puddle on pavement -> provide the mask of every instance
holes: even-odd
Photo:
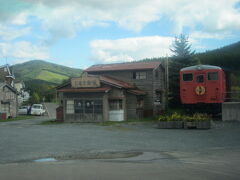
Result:
[[[33,162],[52,162],[70,160],[100,160],[109,161],[128,162],[146,162],[150,161],[167,160],[171,160],[175,159],[174,157],[170,155],[163,152],[135,152],[129,151],[131,152],[78,152],[66,154],[62,154],[48,158],[44,158],[33,160]]]
[[[58,160],[76,160],[83,159],[81,160],[92,159],[110,159],[125,158],[129,158],[138,156],[144,154],[141,152],[87,152],[79,152],[81,153],[68,154],[56,156],[54,157]]]
[[[53,162],[58,161],[54,158],[40,158],[42,159],[37,159],[32,162]]]

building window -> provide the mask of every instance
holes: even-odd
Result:
[[[112,110],[119,110],[123,109],[122,102],[123,101],[119,99],[117,100],[109,100],[109,109]]]
[[[144,102],[143,97],[138,97],[137,100],[137,108],[143,108],[144,106]]]
[[[146,72],[133,72],[133,79],[146,79]]]
[[[182,78],[183,76],[183,81],[192,81],[193,79],[193,75],[190,73],[187,73],[183,74]]]
[[[86,100],[85,103],[85,113],[91,113],[89,114],[93,113],[93,108],[94,102],[91,100]]]
[[[101,114],[103,109],[103,107],[102,100],[95,100],[94,103],[94,113],[99,114]]]
[[[74,104],[75,113],[83,113],[84,108],[84,104],[82,100],[76,100],[75,99]]]
[[[218,72],[209,72],[208,75],[208,80],[218,80]]]
[[[95,113],[96,114],[101,114],[103,111],[103,104],[102,100],[97,100],[81,99],[77,99],[73,101],[72,100],[68,100],[66,110],[67,108],[67,114],[74,114],[72,113],[79,114],[85,114],[83,113],[91,114]],[[74,105],[73,103],[74,101]]]
[[[74,100],[67,100],[66,105],[66,113],[69,114],[74,114]]]
[[[162,99],[162,91],[158,89],[156,91],[155,89],[156,99],[156,100],[161,101]]]

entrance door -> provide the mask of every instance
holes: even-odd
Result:
[[[10,104],[9,103],[6,103],[2,104],[2,109],[3,113],[6,113],[6,117],[9,117],[10,115]]]
[[[74,107],[75,115],[74,113],[75,119],[76,121],[87,122],[98,122],[103,120],[103,107],[102,100],[94,99],[76,99],[74,102]]]
[[[109,100],[109,120],[112,121],[124,121],[124,115],[123,104],[122,99],[116,99],[112,100]]]

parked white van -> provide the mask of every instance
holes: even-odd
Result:
[[[31,115],[41,115],[39,116],[44,115],[45,111],[45,109],[44,109],[42,104],[33,104],[31,108]]]

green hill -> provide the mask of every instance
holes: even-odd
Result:
[[[201,53],[196,54],[196,57],[199,58],[199,59],[202,64],[206,64],[219,66],[225,69],[232,71],[240,71],[240,42],[238,42],[233,44],[214,50],[208,51]]]
[[[33,60],[28,62],[12,66],[13,71],[16,78],[16,81],[21,80],[19,81],[24,81],[27,90],[29,90],[31,94],[36,92],[40,99],[40,100],[45,99],[45,101],[54,101],[56,94],[56,92],[55,87],[63,82],[63,81],[68,79],[72,77],[77,77],[81,75],[82,70],[59,65],[40,60]],[[34,102],[29,102],[32,103]]]
[[[62,81],[67,79],[71,77],[79,77],[82,71],[81,69],[76,69],[51,63],[45,61],[39,60],[32,60],[34,61],[29,61],[25,63],[19,64],[12,66],[16,79],[17,80],[27,81],[34,80],[40,80],[48,82],[54,84],[60,84]]]

